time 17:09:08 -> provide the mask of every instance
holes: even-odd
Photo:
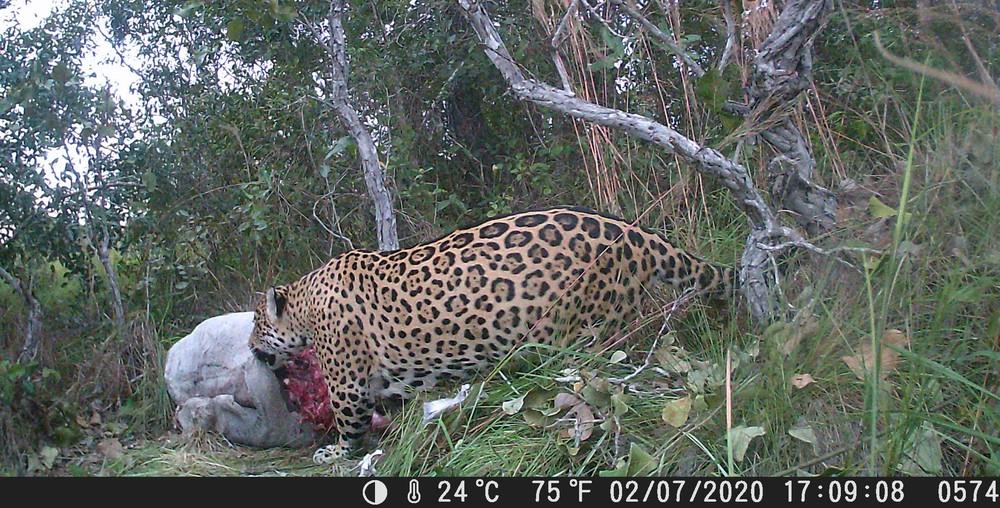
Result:
[[[899,480],[865,479],[858,480],[850,479],[827,479],[823,480],[805,479],[785,480],[787,501],[791,503],[823,500],[833,503],[844,502],[848,503],[860,500],[873,500],[879,503],[899,503],[905,500],[905,483]],[[937,481],[937,491],[938,501],[942,503],[955,503],[987,501],[997,502],[999,495],[996,480],[964,479],[925,479],[920,481]]]

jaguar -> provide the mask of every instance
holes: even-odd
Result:
[[[276,370],[305,349],[313,346],[327,387],[339,441],[317,450],[312,459],[326,464],[349,453],[369,430],[377,400],[404,397],[443,381],[467,378],[495,363],[525,343],[566,343],[591,326],[614,330],[636,316],[644,289],[655,283],[664,283],[679,289],[726,297],[734,285],[734,269],[708,262],[677,247],[655,231],[612,216],[577,207],[553,207],[494,218],[425,243],[394,251],[350,250],[293,282],[269,288],[256,307],[249,345],[258,359]]]

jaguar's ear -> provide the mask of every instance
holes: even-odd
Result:
[[[276,288],[272,287],[266,292],[266,303],[267,317],[270,322],[275,323],[281,319],[288,299],[282,293],[277,291]]]

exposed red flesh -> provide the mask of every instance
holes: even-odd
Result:
[[[329,394],[314,348],[307,348],[289,361],[286,366],[286,376],[282,382],[288,393],[290,401],[298,410],[301,422],[310,422],[317,431],[324,433],[337,430],[330,402]],[[391,420],[387,417],[375,411],[371,421],[371,430],[379,430],[388,426]]]

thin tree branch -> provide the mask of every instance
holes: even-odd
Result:
[[[705,74],[704,69],[692,58],[687,53],[685,49],[674,41],[672,37],[661,30],[654,24],[647,19],[642,13],[632,6],[627,1],[619,0],[611,0],[611,3],[619,6],[633,19],[639,23],[650,33],[666,46],[692,70],[698,78]]]
[[[716,67],[720,73],[728,64],[732,56],[737,37],[736,25],[732,10],[731,0],[719,0],[726,26],[726,41],[722,55]]]
[[[17,363],[33,360],[37,354],[40,337],[42,310],[39,302],[34,295],[31,282],[25,283],[19,278],[14,276],[2,267],[0,267],[0,277],[10,285],[23,299],[27,308],[27,323],[24,342],[17,358]]]
[[[378,153],[371,135],[369,131],[362,122],[360,116],[350,102],[348,85],[349,63],[346,53],[346,37],[343,25],[343,19],[347,6],[345,0],[331,0],[327,20],[329,34],[324,38],[314,26],[309,26],[317,40],[324,48],[329,58],[330,88],[331,101],[343,124],[357,144],[367,188],[373,203],[379,249],[385,251],[395,250],[399,248],[397,228],[392,196],[386,184],[386,174],[378,159]]]
[[[553,52],[553,61],[561,80],[564,90],[570,93],[573,93],[571,82],[569,75],[559,49],[562,43],[568,35],[567,34],[568,28],[571,21],[578,11],[579,0],[572,0],[567,10],[556,29],[551,40],[551,45]]]
[[[875,31],[874,38],[875,45],[880,54],[887,60],[894,64],[920,74],[936,79],[954,87],[959,88],[988,100],[996,106],[1000,106],[1000,88],[983,83],[978,82],[961,75],[934,68],[914,61],[897,56],[891,53],[882,45],[879,34]]]

